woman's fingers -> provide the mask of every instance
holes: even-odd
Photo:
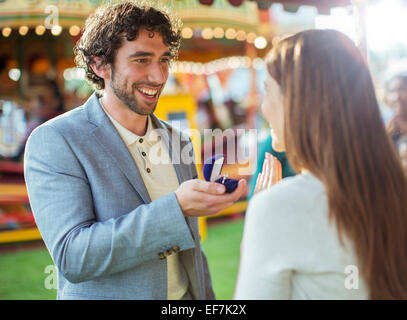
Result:
[[[261,174],[260,172],[257,177],[255,186],[254,193],[257,193],[259,191],[260,187],[259,188],[260,184]]]
[[[262,172],[259,173],[256,182],[254,193],[256,193],[260,191],[270,187],[278,182],[282,179],[282,167],[280,162],[277,158],[270,154],[271,153],[265,152],[265,158],[263,163]]]
[[[265,188],[269,188],[273,183],[274,177],[274,158],[271,154],[267,153],[266,154],[266,158],[267,164],[266,169],[267,167],[267,176],[265,186]]]
[[[266,177],[265,173],[267,168],[267,163],[266,158],[263,162],[262,171],[259,173],[256,185],[257,189],[257,193],[258,192],[264,189],[265,181]]]

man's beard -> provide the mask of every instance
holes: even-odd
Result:
[[[127,91],[127,86],[128,84],[126,80],[122,80],[112,68],[112,73],[110,85],[115,95],[131,110],[140,115],[148,115],[152,114],[155,110],[157,105],[157,101],[154,105],[143,107],[138,103],[135,92],[137,87],[143,83],[136,83],[132,85],[132,91]]]

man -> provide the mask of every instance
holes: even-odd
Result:
[[[177,54],[180,37],[168,15],[152,7],[139,7],[131,1],[118,4],[102,6],[87,19],[85,32],[75,48],[77,65],[85,68],[88,81],[101,91],[101,95],[93,94],[85,104],[38,127],[28,140],[25,157],[25,177],[31,205],[38,227],[58,269],[58,299],[214,299],[207,263],[199,242],[198,217],[215,214],[229,206],[242,196],[246,182],[241,181],[237,190],[231,194],[226,194],[223,185],[198,180],[195,165],[179,161],[182,150],[192,144],[181,133],[153,115],[158,99],[167,79],[169,63]],[[161,143],[173,162],[159,164],[148,156],[155,143]],[[158,141],[151,139],[151,134],[155,129],[165,133]]]

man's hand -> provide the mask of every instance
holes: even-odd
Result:
[[[183,182],[175,192],[175,194],[184,216],[209,216],[214,215],[229,207],[243,195],[246,190],[246,181],[243,179],[240,180],[237,189],[232,193],[225,193],[225,188],[222,184],[214,182],[209,182],[197,179],[194,179]]]

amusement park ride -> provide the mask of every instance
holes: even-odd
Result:
[[[330,8],[338,6],[360,5],[363,1],[337,0],[283,0],[279,1],[259,0],[254,1],[234,0],[174,0],[167,1],[183,22],[183,43],[178,60],[195,62],[201,64],[218,59],[234,56],[245,56],[250,58],[263,57],[270,46],[270,35],[276,34],[276,29],[269,17],[269,10],[271,3],[282,3],[287,11],[295,12],[300,5],[312,5],[317,7],[320,13],[329,13]],[[48,53],[36,62],[36,71],[48,72],[48,69],[53,69],[56,75],[61,74],[64,69],[74,67],[71,49],[80,36],[86,18],[96,5],[94,1],[58,1],[58,23],[48,31],[43,23],[51,13],[44,11],[56,2],[49,0],[36,1],[18,0],[6,0],[0,2],[0,57],[12,48],[17,48],[7,63],[9,68],[18,66],[23,69],[27,64],[28,56],[35,46],[29,44],[46,39],[42,45]],[[23,176],[23,164],[4,160],[0,162],[0,244],[37,240],[41,237],[31,213]],[[161,96],[155,115],[164,120],[182,120],[190,129],[197,129],[195,118],[197,111],[196,98],[190,94]],[[26,81],[21,80],[16,89],[0,89],[0,97],[21,95]],[[242,199],[220,215],[245,212],[247,201]],[[250,128],[257,106],[253,103],[247,110],[247,120]],[[202,238],[206,238],[206,219],[201,218],[200,225]],[[256,40],[262,37],[267,40],[260,50],[255,44]],[[192,138],[196,151],[200,143]],[[198,163],[199,178],[202,178],[202,169]],[[238,178],[234,173],[236,169],[231,166],[232,177]],[[251,88],[250,94],[256,95],[255,88]],[[46,44],[51,41],[52,45]]]

